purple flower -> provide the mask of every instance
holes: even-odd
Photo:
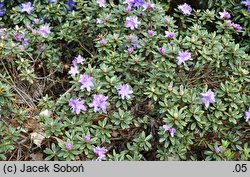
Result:
[[[32,3],[30,2],[26,2],[28,3],[23,3],[19,5],[19,8],[20,12],[23,12],[21,13],[26,12],[28,14],[30,14],[34,8],[33,6],[32,8]]]
[[[153,30],[148,30],[147,34],[150,36],[153,36],[154,32]]]
[[[33,29],[30,25],[26,25],[26,28],[31,31],[33,35],[36,35],[37,34],[37,30]]]
[[[159,47],[159,51],[163,56],[165,52],[165,50],[162,46],[160,49]]]
[[[133,47],[129,47],[127,50],[130,55],[133,51]]]
[[[105,154],[107,153],[107,149],[103,148],[100,148],[99,146],[97,147],[96,147],[93,149],[94,153],[99,157],[95,160],[100,161],[104,158],[105,158]]]
[[[232,22],[231,20],[226,20],[226,24],[227,26],[231,26]]]
[[[134,4],[134,0],[126,0],[122,3],[125,4],[126,4],[130,7],[132,7]]]
[[[99,41],[101,45],[106,45],[106,41],[103,39],[102,39]]]
[[[171,137],[174,137],[175,131],[176,133],[176,128],[171,128],[166,124],[162,126],[163,130],[163,132],[164,134],[167,130],[169,132]]]
[[[233,27],[235,30],[242,30],[242,27],[238,24],[234,24]]]
[[[25,49],[24,45],[19,45],[19,49],[22,51],[26,50]]]
[[[174,138],[174,133],[175,135],[176,129],[175,128],[171,128],[170,127],[169,132],[172,138],[173,136]]]
[[[83,66],[84,58],[80,55],[77,56],[77,58],[76,56],[72,62],[73,66],[77,66],[78,64],[82,64]]]
[[[108,22],[109,18],[110,18],[109,15],[106,15],[104,19],[105,22]]]
[[[134,7],[138,9],[139,7],[145,4],[145,0],[126,0],[122,3],[125,4],[126,4],[130,7]]]
[[[21,41],[23,37],[19,32],[15,32],[13,38],[17,41]]]
[[[174,33],[173,33],[169,31],[165,31],[165,37],[167,37],[169,39],[173,39],[174,37]]]
[[[116,87],[117,91],[118,91],[118,95],[121,96],[122,99],[126,98],[129,99],[130,98],[130,94],[131,94],[134,92],[130,89],[129,88],[128,84],[124,84],[124,85]]]
[[[231,17],[229,12],[228,12],[224,10],[223,12],[219,12],[220,16],[220,19],[229,19]]]
[[[106,2],[106,0],[97,0],[97,2],[99,6],[100,7],[104,7]]]
[[[65,145],[67,150],[70,151],[72,149],[72,145],[69,143],[68,143]]]
[[[90,140],[90,135],[86,135],[85,137],[85,141],[87,144]]]
[[[4,2],[0,2],[0,9],[4,7],[5,3],[4,5]]]
[[[125,10],[126,13],[129,13],[131,10],[131,6],[128,6]]]
[[[186,3],[185,3],[181,5],[178,5],[178,9],[185,15],[190,15],[192,11],[192,10],[191,6]]]
[[[104,112],[106,112],[106,108],[108,96],[106,96],[99,94],[94,94],[93,97],[93,102],[90,104],[89,105],[90,107],[94,107],[94,112],[96,112],[100,110],[100,109]]]
[[[250,0],[244,0],[246,1],[243,1],[240,3],[248,7],[250,6]]]
[[[96,24],[102,24],[103,23],[102,19],[98,18],[96,20]]]
[[[250,0],[246,0],[244,1],[243,1],[240,3],[244,5],[248,8],[247,11],[248,12],[250,13]]]
[[[219,147],[215,147],[214,150],[217,154],[220,152],[220,148]]]
[[[72,65],[75,67],[79,66],[78,65],[76,60],[75,59],[72,61]]]
[[[215,103],[215,95],[213,91],[212,92],[210,88],[207,92],[201,93],[202,96],[201,101],[204,105],[205,103],[205,107],[208,108],[210,104],[211,103]]]
[[[46,37],[49,35],[50,31],[50,27],[47,25],[43,25],[39,27],[39,32],[38,32],[41,36]]]
[[[43,52],[45,49],[45,45],[41,45],[43,46],[40,46],[40,52]]]
[[[82,74],[84,75],[80,75],[79,83],[80,82],[82,84],[80,88],[84,90],[86,87],[86,89],[89,93],[90,91],[94,86],[93,82],[93,78],[86,74]]]
[[[14,34],[14,38],[15,40],[20,42],[21,41],[23,40],[24,36],[18,32],[15,32]]]
[[[34,21],[35,24],[39,24],[39,19],[37,18],[35,18]]]
[[[186,61],[191,60],[192,60],[191,55],[191,53],[186,51],[179,51],[178,54],[177,58],[178,64],[178,65],[185,64]]]
[[[168,128],[170,127],[166,124],[162,126],[163,130],[163,132],[164,134],[167,130],[168,132],[170,128]]]
[[[84,111],[86,110],[86,106],[84,106],[84,100],[82,100],[78,98],[79,99],[75,99],[71,98],[69,101],[69,105],[72,109],[72,112],[75,112],[76,114],[80,114],[81,109],[82,110]]]
[[[18,32],[15,32],[14,35],[14,39],[17,41],[21,42],[24,38],[24,36]]]
[[[2,8],[4,7],[4,2],[1,2],[0,5],[0,17],[4,15],[4,12]]]
[[[68,11],[72,11],[74,8],[74,3],[76,3],[72,0],[68,0],[67,4],[69,8]]]
[[[137,8],[138,8],[143,5],[145,4],[145,0],[134,0],[134,5],[133,6]]]
[[[4,14],[4,12],[1,8],[0,10],[0,16],[1,18]]]
[[[130,29],[134,30],[134,28],[138,28],[138,24],[140,24],[140,22],[138,20],[137,16],[129,16],[131,17],[126,17],[126,21],[125,26],[126,28],[130,28]]]
[[[79,73],[78,68],[77,66],[71,66],[70,71],[68,73],[72,75],[74,78],[75,76],[75,75]]]
[[[134,50],[135,49],[139,46],[138,42],[139,43],[138,37],[135,35],[130,34],[128,37],[129,43],[132,47],[133,45]]]
[[[28,38],[24,38],[23,40],[24,44],[28,44]]]
[[[143,9],[144,7],[143,11],[148,10],[152,10],[154,8],[154,4],[150,2],[147,2],[143,4]]]
[[[14,34],[14,38],[15,40],[20,42],[21,40],[22,42],[23,37],[19,32],[15,32]]]
[[[28,30],[32,31],[32,27],[30,25],[26,25],[26,27]]]
[[[56,0],[49,0],[49,3],[56,3],[58,1]]]
[[[248,110],[248,111],[245,112],[245,119],[247,123],[250,119],[250,106]]]

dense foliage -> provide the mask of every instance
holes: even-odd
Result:
[[[197,7],[192,7],[192,2],[186,1],[173,5],[171,1],[160,1],[128,0],[124,1],[92,0],[70,0],[66,1],[54,0],[12,1],[0,2],[0,131],[0,159],[5,160],[122,160],[250,160],[250,154],[250,107],[250,57],[249,53],[250,15],[248,1],[226,0],[219,1],[215,0],[201,1]]]

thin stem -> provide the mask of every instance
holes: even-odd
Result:
[[[13,82],[12,78],[9,73],[8,70],[2,60],[1,61],[1,62],[3,66],[11,81],[11,83],[7,80],[1,77],[3,81],[9,84],[18,94],[29,107],[36,107],[33,101],[28,94],[27,94],[16,86],[14,80]],[[23,94],[27,97],[25,98],[27,98],[31,101],[31,105],[22,95]],[[21,95],[20,91],[21,92],[23,93]]]
[[[93,54],[83,45],[82,44],[79,40],[78,42],[79,44],[81,48],[82,48],[86,51],[87,51],[90,56],[93,57]]]

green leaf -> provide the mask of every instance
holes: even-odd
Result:
[[[53,152],[50,148],[46,148],[44,151],[44,153],[49,154],[53,154]]]
[[[194,130],[196,127],[196,123],[192,123],[191,126],[191,130]]]

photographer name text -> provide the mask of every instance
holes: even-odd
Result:
[[[8,164],[9,165],[5,164],[3,167],[3,172],[6,174],[13,173],[11,174],[22,173],[48,173],[52,172],[59,173],[83,173],[84,171],[84,167],[82,164],[78,165],[60,164],[56,163],[52,165],[47,164],[45,163],[42,165],[29,165],[24,163],[24,164],[19,165],[13,164],[12,165]]]

